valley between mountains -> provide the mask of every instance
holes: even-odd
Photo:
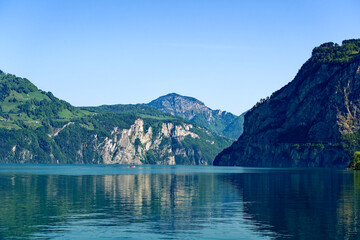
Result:
[[[173,165],[177,164],[186,165],[211,165],[214,158],[221,150],[228,146],[240,135],[242,130],[243,116],[236,116],[228,112],[217,110],[212,110],[196,99],[175,94],[170,94],[159,98],[148,104],[126,105],[105,105],[97,107],[75,107],[68,103],[55,97],[52,93],[40,90],[27,79],[0,72],[0,139],[0,163],[61,163],[106,164],[160,164]],[[228,131],[235,127],[237,131]]]
[[[317,167],[346,168],[352,160],[351,167],[360,170],[360,120],[359,116],[360,102],[360,39],[344,40],[341,45],[333,43],[326,43],[314,48],[311,57],[301,68],[293,80],[269,97],[262,99],[250,110],[239,116],[220,110],[213,110],[197,99],[173,93],[160,97],[146,104],[124,105],[105,105],[94,107],[74,107],[69,103],[55,97],[52,93],[40,90],[27,79],[0,71],[0,163],[73,163],[96,164],[132,164],[201,165],[275,167]]]

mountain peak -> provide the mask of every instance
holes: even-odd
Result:
[[[207,107],[206,107],[204,103],[194,98],[180,95],[176,93],[171,93],[160,97],[148,103],[148,105],[155,108],[167,113],[185,118],[186,119],[190,120],[198,113],[206,111],[212,111]]]
[[[170,93],[159,97],[178,97],[176,96],[182,97],[182,95],[178,94],[174,92],[172,93]]]
[[[169,93],[169,94],[162,96],[161,96],[158,98],[149,103],[150,104],[154,102],[162,102],[172,100],[176,100],[174,99],[186,101],[190,103],[191,101],[194,104],[204,105],[205,107],[205,104],[201,101],[195,98],[187,96],[185,96],[175,93]]]
[[[163,112],[168,113],[175,116],[178,116],[190,121],[193,121],[207,128],[217,134],[226,136],[234,139],[238,138],[242,131],[243,116],[237,116],[225,111],[217,110],[213,110],[208,107],[202,102],[196,98],[185,96],[180,95],[176,93],[170,93],[154,100],[147,104],[149,106],[157,109]],[[237,129],[233,131],[227,131],[230,129],[234,129],[233,125]]]

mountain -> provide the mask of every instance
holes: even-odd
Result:
[[[246,113],[244,125],[244,131],[240,138],[229,147],[221,152],[214,161],[214,165],[227,165],[273,167],[336,167],[343,168],[349,165],[350,158],[356,150],[360,150],[360,120],[359,116],[360,102],[360,40],[344,40],[341,46],[333,43],[326,43],[314,49],[311,57],[301,68],[293,81],[274,93],[268,98],[262,100]]]
[[[231,140],[216,135],[199,125],[143,105],[120,105],[83,108],[77,108],[68,103],[57,98],[52,93],[40,90],[28,80],[0,71],[0,163],[76,163],[99,164],[176,164],[211,165],[214,158],[223,148],[230,145]]]
[[[233,139],[236,139],[243,133],[244,117],[246,113],[247,112],[243,113],[232,121],[226,126],[224,130],[222,130],[222,135],[226,136]]]
[[[233,139],[237,139],[242,133],[243,125],[243,115],[237,116],[229,112],[218,110],[213,110],[208,107],[202,102],[194,98],[190,97],[183,96],[175,93],[172,93],[167,95],[159,97],[146,105],[157,109],[163,112],[168,113],[175,116],[178,116],[190,121],[195,122],[205,127],[216,134],[225,136]]]

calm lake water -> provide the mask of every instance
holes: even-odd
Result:
[[[271,169],[228,167],[170,166],[142,166],[135,168],[124,166],[54,165],[0,165],[0,239],[360,239],[360,172],[336,170],[282,169]]]

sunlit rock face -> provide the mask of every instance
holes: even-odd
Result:
[[[126,164],[207,165],[211,164],[217,154],[234,140],[215,133],[202,124],[198,124],[160,111],[144,104],[127,104],[105,105],[94,107],[75,107],[65,101],[58,99],[50,92],[46,92],[39,89],[27,79],[0,71],[0,163],[85,164]],[[200,108],[207,109],[204,105],[198,104]],[[229,113],[225,116],[234,116]],[[224,115],[219,111],[219,116]]]
[[[151,125],[146,131],[144,128],[144,121],[141,119],[137,119],[133,125],[131,125],[130,129],[120,129],[116,127],[114,129],[111,133],[111,138],[106,138],[99,146],[104,165],[105,164],[142,164],[146,154],[148,151],[152,150],[159,154],[160,158],[157,164],[176,165],[175,158],[176,155],[181,155],[185,157],[193,158],[195,153],[183,148],[177,148],[175,152],[172,149],[171,141],[174,139],[181,142],[187,136],[195,139],[200,137],[195,133],[190,131],[194,126],[190,124],[176,125],[172,123],[162,123],[161,130],[158,134],[154,133]],[[209,164],[205,161],[199,163],[205,165]]]
[[[297,167],[336,167],[343,168],[348,166],[353,149],[353,145],[357,144],[356,136],[360,127],[359,111],[360,107],[360,40],[344,41],[342,46],[326,44],[314,49],[312,58],[307,61],[300,70],[294,80],[281,89],[273,93],[271,97],[260,102],[245,115],[244,133],[233,145],[222,152],[215,158],[214,165],[221,165]]]

